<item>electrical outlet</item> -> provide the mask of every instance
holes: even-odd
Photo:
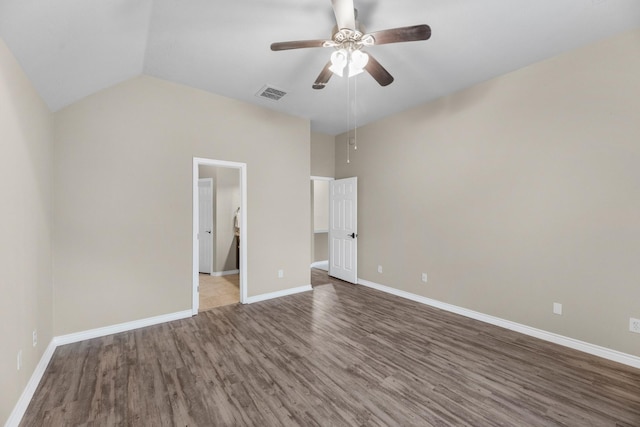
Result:
[[[562,304],[560,303],[553,303],[553,313],[557,315],[562,315]]]
[[[281,269],[279,270],[278,271],[278,278],[283,278],[284,276],[284,271],[285,270]]]
[[[421,276],[421,281],[425,283],[427,283],[428,280],[427,273],[422,273]]]
[[[19,351],[17,355],[17,370],[19,371],[21,369],[22,365],[22,350],[19,350]]]
[[[378,273],[382,273],[383,271],[383,269],[381,265],[378,265],[377,269]]]
[[[37,330],[33,330],[32,335],[33,348],[37,346]]]
[[[636,333],[640,333],[640,319],[632,318],[630,318],[629,329],[632,332]]]

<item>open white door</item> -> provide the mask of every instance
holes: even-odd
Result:
[[[199,255],[199,272],[210,274],[213,272],[213,180],[209,178],[198,179],[198,233]]]
[[[330,254],[329,267],[329,275],[351,283],[357,284],[357,177],[330,181],[330,204],[329,227],[329,250]]]

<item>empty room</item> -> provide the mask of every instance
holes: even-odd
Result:
[[[640,4],[637,0],[487,1],[350,0],[222,1],[128,0],[84,1],[0,0],[0,408],[0,422],[7,426],[365,426],[640,426],[640,61]]]

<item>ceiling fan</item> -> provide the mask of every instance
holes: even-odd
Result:
[[[332,47],[336,50],[331,54],[331,59],[325,66],[318,76],[312,87],[316,89],[323,89],[333,74],[342,75],[347,68],[349,77],[366,71],[382,86],[386,86],[392,83],[394,78],[371,54],[365,53],[362,49],[370,46],[402,42],[425,40],[429,39],[431,35],[431,30],[429,26],[424,24],[390,29],[367,33],[356,19],[357,12],[354,8],[353,0],[331,0],[337,24],[334,28],[330,40],[305,40],[271,43],[271,51],[278,51],[303,48]]]

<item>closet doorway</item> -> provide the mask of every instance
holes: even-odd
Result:
[[[246,164],[209,159],[194,158],[193,171],[194,184],[193,199],[193,301],[192,306],[193,314],[216,307],[246,301],[246,255],[247,251],[246,220]],[[211,184],[211,191],[203,191],[202,187],[205,182]]]

